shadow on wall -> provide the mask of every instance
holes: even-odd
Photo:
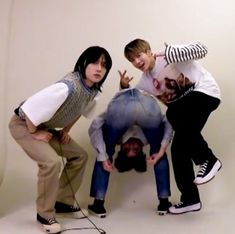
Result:
[[[5,172],[6,160],[4,146],[3,148],[1,147],[0,162],[0,187],[1,185],[2,184]]]
[[[4,216],[24,207],[27,205],[35,202],[37,186],[37,171],[36,164],[32,161],[27,158],[22,156],[20,151],[16,151],[16,153],[10,155],[7,159],[7,164],[5,164],[5,168],[4,177],[1,177],[2,183],[0,189],[0,200],[1,202],[0,217]]]

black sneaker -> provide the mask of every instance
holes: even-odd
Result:
[[[88,215],[88,211],[85,209],[71,205],[70,205],[63,203],[57,201],[55,205],[55,209],[56,213],[60,215],[61,216],[73,216],[75,218],[82,218],[87,216]]]
[[[201,208],[202,207],[201,202],[193,203],[187,203],[181,202],[177,204],[173,206],[172,205],[169,209],[169,212],[172,214],[180,214],[190,212],[199,211]]]
[[[38,213],[37,215],[37,221],[41,224],[42,224],[43,227],[47,233],[60,233],[61,231],[61,225],[57,222],[55,218],[45,218],[41,217]]]
[[[95,199],[93,204],[92,205],[88,205],[88,211],[92,214],[100,218],[105,218],[106,216],[106,211],[104,207],[104,200],[101,200]]]
[[[168,198],[162,199],[164,198],[160,198],[159,200],[160,202],[158,206],[157,211],[158,215],[162,215],[160,216],[166,215],[169,211],[169,207],[173,206],[172,205],[171,202],[169,202]]]
[[[217,160],[212,162],[207,160],[205,163],[201,164],[197,175],[194,181],[194,182],[196,185],[200,185],[208,182],[214,178],[216,173],[219,171],[222,166],[221,162],[217,159]]]

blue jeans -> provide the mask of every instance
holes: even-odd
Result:
[[[129,89],[118,94],[109,104],[105,116],[105,123],[102,128],[104,140],[105,141],[107,154],[111,162],[113,162],[113,156],[115,152],[115,147],[128,128],[134,124],[138,125],[142,130],[150,146],[150,155],[159,151],[163,135],[164,127],[162,123],[162,116],[160,108],[156,100],[152,97],[143,93],[137,89]],[[154,165],[154,169],[157,192],[159,198],[166,198],[170,196],[169,164],[166,153],[161,159],[161,160]],[[102,162],[96,161],[94,167],[91,184],[90,196],[99,199],[104,199],[107,191],[110,173],[103,169]]]

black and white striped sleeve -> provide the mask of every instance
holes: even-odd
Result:
[[[208,51],[206,46],[200,43],[193,43],[195,44],[181,45],[171,45],[165,44],[166,48],[165,49],[165,56],[168,64],[171,63],[184,62],[182,61],[195,60],[200,59],[205,57]]]

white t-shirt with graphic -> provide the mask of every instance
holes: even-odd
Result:
[[[199,91],[206,94],[216,98],[221,99],[221,95],[219,87],[212,75],[195,60],[191,60],[174,63],[168,63],[166,56],[160,56],[156,58],[155,65],[151,71],[144,72],[139,82],[135,87],[146,91],[152,94],[160,100],[165,104],[175,101],[184,96],[191,91]]]

